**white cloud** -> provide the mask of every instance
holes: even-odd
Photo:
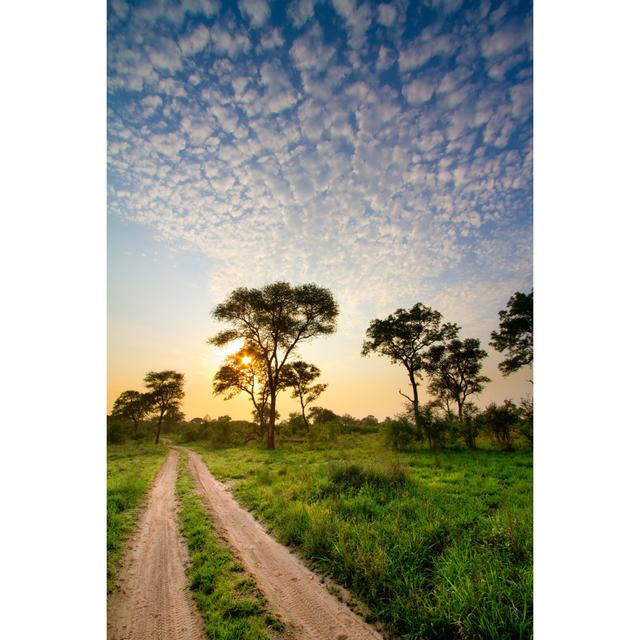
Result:
[[[242,14],[247,17],[254,28],[260,28],[266,21],[270,14],[270,9],[266,0],[238,0],[238,5]]]
[[[180,38],[179,42],[180,48],[185,55],[193,55],[203,50],[209,41],[210,37],[208,29],[200,23],[194,30]]]
[[[379,23],[389,28],[395,21],[396,17],[396,7],[392,4],[380,4],[378,7],[378,14],[377,19]]]
[[[403,87],[403,94],[408,102],[413,105],[420,104],[427,102],[431,99],[436,87],[434,83],[424,78],[417,78]]]
[[[240,54],[249,50],[251,44],[248,37],[243,33],[238,30],[234,31],[225,28],[219,24],[215,24],[211,30],[211,40],[215,51],[221,55],[225,55],[233,59]]]
[[[289,5],[287,12],[289,19],[291,20],[295,27],[299,28],[303,26],[314,14],[315,0],[297,0]]]

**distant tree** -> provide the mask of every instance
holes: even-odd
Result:
[[[226,394],[225,400],[232,398],[241,392],[246,393],[251,400],[253,407],[253,413],[258,425],[259,435],[263,437],[268,419],[270,394],[267,383],[268,379],[264,363],[254,345],[249,342],[240,351],[227,357],[221,368],[216,372],[213,382],[213,395]],[[278,392],[284,387],[280,382]]]
[[[309,415],[313,421],[313,425],[320,424],[325,424],[330,422],[335,421],[340,419],[338,415],[329,409],[317,406],[313,406],[309,411]]]
[[[147,388],[151,406],[153,410],[157,413],[157,426],[156,430],[155,443],[158,444],[162,423],[169,411],[175,411],[179,410],[181,401],[185,394],[183,389],[184,379],[184,375],[172,370],[167,370],[158,372],[151,371],[146,374],[144,381]]]
[[[413,395],[409,396],[400,391],[401,395],[411,402],[417,431],[420,436],[430,436],[423,430],[420,420],[420,412],[418,392],[418,385],[425,367],[428,348],[456,336],[459,329],[456,324],[442,323],[442,315],[437,311],[418,302],[410,310],[400,309],[386,318],[372,320],[366,332],[367,338],[363,344],[362,355],[366,356],[373,352],[386,356],[394,363],[401,363],[407,371]]]
[[[379,424],[378,420],[374,415],[370,414],[360,420],[360,423],[367,426],[375,426]]]
[[[530,445],[533,445],[533,429],[534,415],[533,402],[532,397],[528,396],[521,399],[519,407],[518,407],[520,415],[519,430],[522,435],[527,439]]]
[[[309,421],[306,414],[306,409],[310,403],[314,402],[324,391],[327,387],[327,384],[312,384],[321,374],[320,370],[314,365],[301,361],[296,361],[284,366],[282,370],[282,381],[285,386],[292,389],[291,398],[298,398],[301,409],[301,416],[308,434],[310,431]]]
[[[424,366],[431,378],[429,390],[445,404],[448,399],[457,405],[459,421],[464,419],[463,413],[465,402],[469,396],[480,393],[490,379],[480,374],[482,367],[482,361],[487,355],[486,351],[482,350],[478,339],[468,339],[462,340],[455,338],[444,344],[436,345],[430,348]]]
[[[508,300],[507,309],[499,311],[499,331],[492,331],[490,345],[500,352],[507,352],[508,357],[498,365],[504,375],[508,375],[533,362],[533,290],[529,295],[518,291]]]
[[[266,446],[271,449],[275,448],[276,400],[280,386],[282,369],[301,342],[310,340],[320,335],[335,333],[338,307],[331,291],[313,284],[294,286],[285,282],[277,282],[258,289],[239,288],[233,291],[224,302],[216,306],[211,315],[217,321],[229,323],[231,328],[220,332],[208,341],[217,346],[223,346],[234,340],[241,339],[255,347],[266,372],[266,383],[269,395],[269,421]]]
[[[482,421],[491,435],[502,449],[510,452],[513,448],[512,440],[513,430],[520,419],[520,412],[517,406],[510,400],[505,400],[503,404],[499,405],[492,403],[487,406],[481,416]]]
[[[113,417],[121,417],[132,421],[134,428],[134,433],[136,435],[139,423],[151,410],[149,395],[133,390],[127,390],[120,394],[113,404],[112,413]]]

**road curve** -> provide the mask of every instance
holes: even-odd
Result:
[[[185,545],[179,534],[177,523],[177,503],[175,495],[175,486],[177,475],[178,452],[172,449],[157,475],[134,533],[127,544],[116,589],[108,599],[107,620],[108,640],[206,640],[202,621],[186,587],[185,565],[188,557]]]
[[[300,640],[382,640],[382,636],[346,606],[329,593],[318,577],[284,546],[276,542],[253,517],[249,512],[240,507],[227,488],[213,477],[200,456],[188,449],[189,470],[199,491],[214,514],[217,528],[225,537],[247,570],[255,579],[258,587],[265,597],[271,610],[278,614],[294,633],[294,637]]]

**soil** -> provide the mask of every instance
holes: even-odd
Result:
[[[236,502],[228,488],[213,477],[200,456],[188,449],[189,470],[209,511],[213,514],[217,530],[234,550],[247,571],[253,576],[259,589],[263,594],[271,611],[279,616],[286,624],[293,637],[303,640],[382,640],[382,636],[328,591],[319,578],[303,564],[301,560],[284,546],[276,542],[252,516]]]
[[[177,501],[175,495],[175,486],[177,475],[178,452],[172,449],[157,475],[135,530],[127,544],[117,586],[108,600],[107,618],[108,640],[205,640],[206,636],[200,616],[187,588],[185,570],[188,554],[177,525]]]

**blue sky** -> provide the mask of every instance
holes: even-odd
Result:
[[[296,283],[312,281],[334,290],[342,311],[337,337],[300,354],[318,363],[328,382],[343,385],[364,371],[382,375],[382,366],[358,355],[368,321],[421,301],[462,326],[462,335],[480,337],[491,356],[487,372],[493,380],[486,399],[516,398],[528,391],[527,375],[504,381],[495,367],[500,358],[486,345],[500,310],[514,291],[532,288],[532,8],[530,2],[406,2],[374,3],[350,1],[271,3],[260,1],[216,2],[193,0],[185,2],[108,3],[108,158],[110,371],[111,395],[161,362],[151,358],[152,344],[144,349],[147,367],[140,360],[146,330],[134,334],[130,323],[145,327],[159,325],[155,349],[168,351],[162,361],[172,368],[168,344],[200,344],[216,329],[205,313],[237,286],[259,286],[279,278]],[[198,410],[208,401],[211,372],[194,375],[192,394],[201,394]],[[179,308],[204,314],[196,323],[171,324]],[[376,411],[387,414],[400,405],[394,378],[390,399]],[[353,358],[344,379],[335,371]],[[365,395],[353,405],[353,413],[366,405]]]

